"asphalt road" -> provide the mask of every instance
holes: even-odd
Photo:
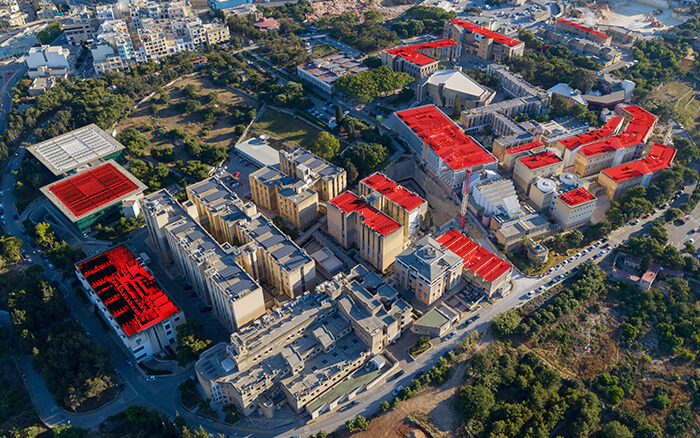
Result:
[[[27,71],[25,64],[13,62],[5,65],[0,66],[0,81],[2,81],[2,85],[0,89],[0,132],[4,132],[6,128],[6,114],[12,109],[12,96],[10,90],[17,84],[19,80]]]

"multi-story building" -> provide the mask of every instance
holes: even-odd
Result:
[[[256,205],[271,211],[277,211],[284,220],[298,229],[303,229],[318,218],[318,194],[309,188],[307,183],[303,181],[297,181],[271,167],[263,167],[249,175],[252,198]]]
[[[250,0],[207,0],[209,7],[212,11],[223,10],[234,8],[247,4],[251,4],[253,2]]]
[[[503,246],[505,251],[510,251],[522,247],[527,238],[534,238],[546,236],[551,232],[551,224],[547,217],[541,214],[532,213],[513,218],[503,215],[492,216],[491,227],[494,231],[498,244]]]
[[[283,233],[268,219],[259,213],[252,202],[244,203],[224,180],[216,176],[186,187],[188,198],[196,207],[196,212],[192,213],[193,217],[203,224],[220,243],[228,243],[239,246],[241,254],[237,260],[249,274],[258,281],[287,296],[293,298],[315,287],[315,264],[312,258]]]
[[[562,193],[555,197],[552,205],[551,216],[563,225],[564,229],[570,229],[579,227],[589,223],[596,205],[597,198],[584,188],[581,187],[567,192]]]
[[[215,22],[217,23],[210,23],[204,24],[204,29],[206,41],[208,45],[214,45],[230,40],[230,31],[228,25],[221,23]]]
[[[380,172],[376,172],[360,181],[358,188],[359,194],[366,199],[372,197],[376,199],[376,203],[372,202],[373,206],[377,208],[403,226],[405,236],[410,237],[416,234],[420,229],[421,223],[428,209],[428,202],[414,193],[399,185]]]
[[[74,17],[69,21],[63,22],[63,30],[68,43],[74,45],[79,45],[93,38],[93,29],[90,21],[90,17],[88,13],[81,13]]]
[[[418,101],[431,103],[436,106],[442,108],[454,108],[455,100],[459,101],[460,107],[460,111],[464,109],[469,109],[489,105],[493,99],[496,93],[492,90],[478,83],[462,72],[460,68],[453,70],[439,70],[427,77],[423,77],[418,85],[417,96]]]
[[[107,323],[137,362],[146,361],[161,353],[168,347],[174,350],[176,346],[176,328],[185,322],[185,315],[169,298],[153,277],[149,269],[138,261],[126,247],[121,245],[99,255],[78,263],[75,272],[89,299],[102,314]]]
[[[214,313],[230,331],[239,330],[265,313],[265,304],[262,289],[235,260],[242,255],[239,250],[226,242],[221,245],[196,221],[190,215],[197,215],[196,206],[189,200],[182,205],[174,198],[182,190],[177,185],[149,195],[142,200],[142,211],[151,240],[165,257],[173,260],[185,277],[202,299],[212,307]]]
[[[444,234],[437,239],[438,242],[458,256],[462,258],[464,267],[463,272],[463,276],[475,287],[482,290],[489,298],[497,293],[502,293],[505,289],[511,277],[512,271],[512,266],[487,250],[474,242],[466,236],[458,231],[453,229]]]
[[[30,48],[25,58],[25,62],[28,70],[27,75],[32,79],[41,76],[67,77],[71,74],[73,66],[73,59],[70,51],[60,46],[56,46],[42,45],[44,46]]]
[[[345,54],[337,53],[321,58],[317,58],[306,64],[297,66],[297,73],[301,79],[306,81],[313,85],[322,91],[330,95],[334,94],[334,84],[339,78],[348,74],[353,74],[362,72],[369,69],[365,65]]]
[[[494,143],[494,153],[499,159],[503,168],[507,172],[512,171],[517,160],[532,154],[544,152],[546,146],[540,141],[536,140],[536,141],[529,142],[518,146],[507,149],[504,151],[497,151]]]
[[[551,151],[546,151],[522,157],[516,160],[513,172],[513,180],[518,188],[528,195],[529,193],[531,184],[538,178],[553,176],[559,174],[563,169],[563,161],[558,155]]]
[[[443,34],[443,38],[449,38],[460,43],[462,51],[469,53],[475,54],[480,58],[484,60],[493,60],[498,62],[511,57],[523,55],[525,44],[517,39],[510,38],[506,36],[462,19],[454,19],[445,22]]]
[[[555,28],[578,36],[584,39],[590,40],[602,45],[610,45],[612,41],[612,37],[603,33],[569,20],[560,17],[555,23]]]
[[[411,307],[399,298],[395,290],[385,284],[375,288],[365,287],[372,274],[355,268],[349,275],[340,275],[318,287],[318,293],[305,295],[276,310],[247,330],[231,335],[230,343],[221,343],[203,353],[195,366],[196,375],[206,395],[216,402],[234,404],[245,416],[260,411],[270,419],[280,404],[287,403],[296,412],[306,411],[313,418],[336,407],[340,402],[353,398],[365,388],[370,388],[382,380],[386,361],[381,353],[384,347],[399,337],[411,319]]]
[[[3,23],[7,27],[24,26],[29,15],[22,11],[17,0],[2,0],[0,3],[0,23]]]
[[[545,40],[565,46],[573,52],[579,54],[583,55],[604,66],[609,66],[618,63],[622,57],[622,52],[608,43],[601,44],[588,38],[583,38],[566,33],[550,27],[546,27],[541,33]]]
[[[392,265],[396,257],[403,248],[403,226],[397,222],[370,205],[363,199],[350,192],[345,192],[327,203],[328,232],[344,247],[348,248],[354,245],[358,248],[360,255],[379,271],[384,272]]]
[[[395,72],[403,72],[408,74],[419,80],[438,70],[439,61],[454,61],[460,57],[460,46],[453,40],[448,38],[442,40],[384,50],[380,54],[382,61],[382,65],[389,65]]]
[[[283,173],[299,181],[303,181],[309,184],[309,187],[318,193],[319,200],[328,201],[336,197],[345,190],[347,183],[347,175],[345,169],[331,164],[315,155],[305,150],[300,147],[296,147],[290,151],[279,150],[279,170]]]
[[[136,62],[136,55],[126,21],[122,19],[105,21],[100,26],[96,34],[95,41],[91,48],[91,52],[93,57],[93,67],[96,73],[100,75],[106,72],[116,72]]]
[[[103,224],[123,214],[129,217],[136,217],[139,213],[138,208],[134,211],[127,211],[127,205],[139,206],[134,202],[142,197],[142,193],[147,187],[136,178],[115,162],[111,160],[105,163],[80,173],[66,177],[56,182],[44,186],[40,190],[57,209],[82,233],[90,231],[95,223]]]
[[[526,81],[521,75],[511,72],[507,66],[500,64],[492,64],[487,67],[487,73],[497,76],[499,85],[500,89],[501,88],[513,97],[517,98],[530,97],[535,97],[542,101],[545,108],[549,107],[549,102],[551,97],[547,91]]]
[[[649,151],[647,156],[643,159],[624,164],[603,170],[598,176],[597,182],[602,186],[606,188],[606,192],[610,199],[616,199],[628,189],[637,186],[648,187],[653,177],[662,170],[671,167],[676,153],[676,149],[659,143],[654,143]]]
[[[561,139],[551,143],[550,146],[556,148],[560,151],[563,158],[565,167],[569,167],[573,165],[577,153],[583,146],[619,133],[623,125],[624,117],[611,117],[602,128],[574,136]]]
[[[480,146],[474,139],[467,135],[450,119],[436,107],[432,105],[428,105],[393,113],[389,122],[392,126],[426,163],[429,168],[453,190],[461,188],[468,170],[475,171],[483,169],[496,169],[498,163],[495,157]]]
[[[430,236],[426,236],[417,242],[415,246],[404,251],[397,256],[394,270],[399,286],[412,291],[415,297],[426,305],[430,306],[448,292],[452,291],[459,285],[464,264],[462,258],[443,246]]]

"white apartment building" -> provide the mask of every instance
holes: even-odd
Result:
[[[44,45],[40,47],[32,47],[24,58],[28,69],[27,75],[32,79],[42,76],[55,76],[66,77],[71,73],[72,67],[72,57],[70,51],[60,46],[52,46]]]

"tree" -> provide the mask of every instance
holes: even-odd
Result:
[[[679,163],[684,165],[699,158],[700,156],[700,151],[690,140],[677,136],[673,138],[673,145],[677,150],[676,159]]]
[[[495,397],[490,389],[482,385],[465,386],[460,392],[458,400],[458,406],[463,416],[467,421],[471,420],[484,421],[488,416],[495,403]]]
[[[356,427],[364,431],[365,430],[369,427],[369,424],[366,418],[360,415],[356,417],[355,422]]]
[[[311,146],[310,151],[327,160],[332,160],[337,154],[340,148],[340,141],[331,134],[325,131],[321,131]]]
[[[84,438],[88,436],[88,431],[79,427],[75,426],[65,425],[57,425],[51,429],[54,438]]]
[[[188,84],[183,88],[183,92],[185,96],[191,99],[196,99],[199,97],[197,93],[197,88],[198,87],[193,84]]]
[[[117,135],[116,139],[125,146],[130,153],[136,157],[140,157],[144,151],[150,144],[149,142],[136,128],[131,127],[126,129]]]
[[[345,426],[348,431],[353,431],[355,428],[355,420],[353,419],[349,419],[345,422]]]
[[[617,421],[613,421],[605,425],[602,429],[599,435],[602,438],[634,438],[633,433],[624,425]]]
[[[380,408],[381,412],[386,412],[390,407],[389,403],[386,401],[384,401],[380,403]]]
[[[315,438],[326,438],[328,435],[328,433],[323,430],[319,430],[317,433]]]
[[[336,105],[335,111],[336,115],[335,115],[338,126],[340,126],[343,120],[343,111],[341,106],[340,105]]]
[[[501,313],[495,316],[493,320],[493,325],[495,333],[500,337],[505,338],[511,335],[519,325],[521,319],[517,311],[513,310]]]
[[[666,420],[666,431],[673,436],[679,435],[685,432],[691,424],[693,419],[692,412],[688,405],[682,404],[673,410]]]
[[[386,147],[378,143],[373,143],[357,142],[355,146],[344,154],[346,158],[350,160],[357,168],[360,178],[363,178],[378,169],[382,168],[387,164],[389,157],[389,152]]]
[[[462,108],[460,99],[459,94],[456,94],[454,99],[452,111],[452,115],[455,116],[460,116]]]
[[[579,248],[583,242],[584,236],[580,230],[576,229],[567,234],[566,237],[567,243],[569,248]]]
[[[405,73],[398,73],[394,71],[388,66],[385,65],[380,67],[351,75],[346,75],[339,78],[335,84],[335,89],[355,101],[362,103],[367,103],[384,94],[403,88],[414,80],[411,76]]]
[[[177,327],[177,336],[178,345],[176,349],[176,354],[179,366],[185,366],[191,362],[197,360],[200,354],[210,346],[212,342],[204,337],[204,327],[202,322],[198,320],[192,320]]]
[[[380,23],[384,21],[384,17],[383,17],[382,13],[376,10],[370,10],[365,12],[364,13],[364,17],[366,22],[375,21]]]

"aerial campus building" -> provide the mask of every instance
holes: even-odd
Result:
[[[603,170],[598,176],[597,182],[604,187],[610,199],[616,199],[629,188],[640,185],[647,188],[655,175],[662,170],[671,167],[676,154],[676,149],[659,143],[654,143],[645,158]]]
[[[121,245],[97,256],[76,264],[76,274],[91,301],[102,314],[109,325],[137,362],[145,361],[169,348],[174,351],[176,344],[176,327],[186,322],[184,315],[168,297],[155,280],[150,272],[125,246]]]
[[[122,162],[124,146],[116,140],[109,134],[94,124],[86,126],[28,147],[27,150],[33,155],[52,173],[56,176],[63,176],[88,164],[99,161],[105,161],[111,159]]]
[[[480,58],[484,60],[492,60],[499,62],[510,57],[522,55],[525,46],[524,42],[506,36],[481,26],[472,23],[462,19],[454,19],[445,22],[443,33],[443,38],[449,38],[460,43],[462,51],[475,54]]]
[[[453,190],[461,188],[468,170],[475,171],[486,169],[496,170],[498,164],[497,159],[483,148],[472,138],[436,107],[432,105],[427,105],[394,113],[388,121],[395,131],[399,133],[426,163],[433,172]]]
[[[458,59],[460,55],[460,45],[450,38],[442,40],[394,48],[385,50],[380,53],[383,65],[389,65],[394,71],[407,73],[418,80],[429,75],[438,70],[439,61],[452,61]]]
[[[297,66],[297,72],[301,79],[310,83],[322,91],[330,95],[334,94],[334,85],[337,80],[344,75],[357,73],[368,70],[366,66],[360,62],[344,54],[337,53],[323,58],[317,58],[306,64]]]
[[[104,223],[122,214],[128,217],[135,217],[139,215],[138,201],[147,187],[140,181],[113,160],[109,160],[103,164],[66,177],[56,182],[44,186],[40,190],[58,210],[74,224],[81,233],[85,233],[91,230],[96,223]]]

